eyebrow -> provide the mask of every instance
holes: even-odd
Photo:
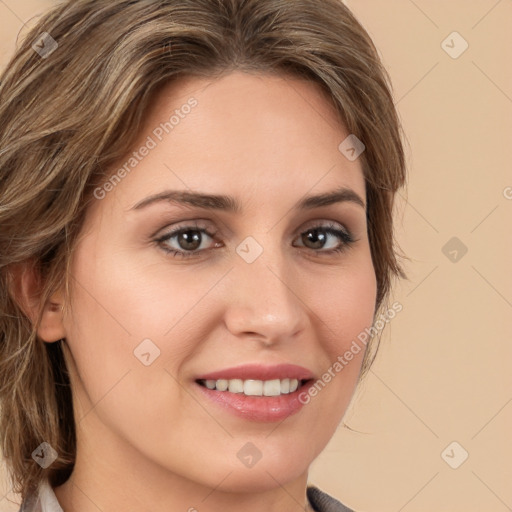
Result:
[[[174,190],[164,190],[166,191],[146,197],[134,205],[130,210],[140,210],[156,203],[162,202],[184,204],[204,209],[225,211],[237,214],[241,214],[243,209],[240,202],[232,196],[207,194],[205,193]],[[309,210],[338,203],[349,202],[356,204],[366,209],[365,203],[355,191],[346,187],[341,187],[333,191],[305,197],[294,206],[294,210]]]

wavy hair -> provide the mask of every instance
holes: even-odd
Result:
[[[69,264],[94,188],[112,173],[111,166],[130,150],[142,125],[144,117],[158,88],[185,76],[214,78],[233,70],[301,77],[315,82],[325,91],[348,131],[364,142],[366,149],[360,157],[366,185],[368,235],[377,282],[376,315],[386,304],[394,277],[407,278],[399,262],[393,231],[393,209],[395,194],[407,181],[401,126],[393,99],[391,81],[368,34],[341,0],[65,0],[44,15],[28,33],[0,77],[0,440],[15,492],[27,497],[44,478],[54,487],[66,482],[74,467],[76,443],[70,381],[63,354],[63,340],[46,344],[36,335],[45,302],[63,285],[69,293]],[[39,311],[36,321],[30,319],[21,307],[13,290],[16,272],[24,264],[40,278]],[[33,461],[31,453],[45,440],[59,453],[56,461],[45,470]],[[378,341],[370,340],[360,375],[365,375],[375,357]]]

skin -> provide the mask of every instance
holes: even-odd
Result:
[[[232,72],[214,80],[187,78],[163,88],[153,102],[136,147],[140,147],[155,128],[192,96],[199,103],[106,197],[92,202],[72,260],[70,309],[62,309],[64,297],[62,289],[48,303],[38,335],[46,342],[67,338],[66,358],[71,372],[77,428],[77,460],[71,479],[54,490],[65,512],[130,511],[247,511],[296,512],[305,508],[308,468],[333,436],[353,396],[365,351],[361,350],[302,411],[278,423],[251,422],[222,410],[202,397],[192,384],[199,374],[251,362],[270,364],[289,362],[309,368],[318,379],[343,354],[361,331],[372,324],[376,294],[376,279],[368,241],[365,208],[348,201],[301,212],[292,208],[302,197],[348,186],[365,201],[365,183],[359,158],[351,163],[337,148],[348,135],[323,92],[314,83],[290,78]],[[169,188],[235,196],[244,207],[241,215],[161,202],[140,210],[130,210],[138,201]],[[188,226],[197,220],[217,237],[204,235],[194,258],[175,258],[163,250],[164,246],[184,250],[185,243],[177,237],[159,245],[154,239],[176,228]],[[349,231],[358,240],[340,254],[321,254],[344,243],[332,235],[316,246],[300,235],[312,227],[329,223]],[[236,253],[236,247],[249,235],[263,247],[263,253],[250,265]],[[150,366],[144,366],[132,352],[147,337],[162,351]],[[247,468],[237,457],[238,450],[249,441],[263,454],[257,465]]]

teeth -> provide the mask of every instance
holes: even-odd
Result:
[[[262,396],[263,392],[263,381],[255,380],[245,380],[243,386],[243,392],[245,395],[258,396]]]
[[[236,393],[242,393],[244,389],[244,387],[243,380],[239,379],[232,379],[230,380],[229,381],[229,392]]]
[[[227,390],[229,385],[229,381],[224,379],[220,379],[216,381],[216,389],[221,391],[225,391]]]
[[[279,379],[275,379],[275,380],[264,381],[263,384],[263,395],[266,396],[276,396],[281,394],[280,380]]]
[[[300,383],[297,379],[292,379],[286,378],[284,379],[276,379],[263,381],[250,379],[246,380],[238,379],[232,379],[204,380],[199,382],[205,385],[208,389],[220,391],[228,391],[234,393],[242,393],[248,396],[278,396],[282,394],[287,394],[296,391]]]

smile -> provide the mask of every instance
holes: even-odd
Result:
[[[294,378],[290,378],[266,380],[260,380],[248,379],[244,380],[235,378],[236,379],[202,379],[198,380],[199,384],[211,390],[242,394],[248,396],[264,396],[269,397],[292,393],[296,391],[298,387],[303,385],[308,380],[299,380]]]

